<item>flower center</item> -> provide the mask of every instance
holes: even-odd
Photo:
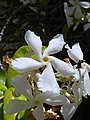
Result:
[[[42,104],[41,103],[41,101],[37,100],[35,100],[35,104],[38,105]]]
[[[48,62],[48,57],[43,57],[43,61],[45,62]]]

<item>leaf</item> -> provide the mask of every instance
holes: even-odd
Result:
[[[3,113],[3,102],[4,101],[0,100],[0,120],[4,120]]]
[[[0,91],[0,99],[2,99],[3,95],[4,92],[2,91]]]
[[[22,114],[21,112],[19,113],[16,120],[36,120],[33,115],[31,109],[27,109],[29,110],[25,110],[23,113],[24,113],[22,117],[20,117],[20,114]]]
[[[27,46],[23,46],[19,48],[15,53],[13,57],[13,59],[25,56],[27,52],[28,54],[29,50],[29,47]],[[16,75],[20,74],[20,73],[16,71],[12,68],[9,66],[7,74],[7,86],[10,87],[11,87],[10,80],[11,82],[12,77],[14,77]]]
[[[66,24],[65,24],[62,30],[62,32],[65,38],[66,38],[67,34],[69,31],[68,25]]]
[[[0,84],[1,82],[4,86],[5,85],[6,79],[6,74],[1,68],[0,70]]]
[[[0,84],[0,90],[2,91],[6,91],[7,89],[7,87],[1,83]]]
[[[2,99],[4,92],[7,88],[5,85],[6,81],[6,74],[1,68],[0,71],[0,99]]]
[[[5,112],[6,106],[9,102],[10,100],[14,98],[12,94],[12,92],[13,88],[10,88],[9,90],[8,88],[4,95],[4,101],[3,99],[4,108],[3,108]],[[15,114],[9,115],[4,112],[4,120],[15,120]]]

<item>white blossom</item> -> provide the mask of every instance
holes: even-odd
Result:
[[[74,102],[70,102],[69,98],[68,101],[67,100],[66,104],[64,104],[61,108],[61,113],[63,116],[64,120],[70,120],[76,111],[79,105],[81,104],[82,100],[82,91],[80,85],[80,83],[79,85],[76,81],[72,86],[72,91],[74,95],[75,101]]]
[[[64,76],[64,75],[69,76],[75,73],[74,69],[68,64],[61,60],[60,60],[57,58],[50,56],[51,55],[56,53],[60,51],[62,51],[63,47],[65,43],[63,37],[63,35],[62,34],[57,37],[53,38],[49,43],[48,47],[44,50],[43,55],[42,52],[42,40],[41,42],[40,37],[36,36],[34,33],[29,30],[28,30],[25,35],[25,39],[28,45],[32,48],[35,53],[37,57],[38,61],[35,60],[31,58],[24,57],[18,58],[12,61],[10,65],[16,70],[20,72],[28,72],[28,71],[37,69],[42,67],[46,65],[46,66],[50,63],[56,70],[57,71]],[[63,68],[63,73],[62,71]]]
[[[13,78],[11,83],[12,83],[13,86],[22,94],[27,98],[27,101],[23,100],[11,100],[8,104],[5,111],[6,111],[7,114],[11,114],[22,111],[23,110],[25,110],[31,108],[36,107],[33,113],[34,117],[38,120],[44,120],[43,105],[43,103],[45,103],[53,106],[62,105],[66,103],[67,101],[66,97],[62,96],[64,95],[57,94],[52,91],[49,91],[41,93],[35,96],[32,95],[32,92],[29,82],[26,80],[27,78],[23,76],[17,76]]]
[[[90,95],[90,80],[89,75],[90,69],[90,65],[85,62],[83,57],[83,53],[80,47],[79,43],[77,43],[73,45],[72,48],[72,49],[67,45],[65,46],[67,49],[68,56],[74,61],[77,63],[77,70],[76,68],[77,71],[74,75],[75,78],[76,76],[76,80],[78,78],[77,82],[78,80],[83,81],[79,83],[84,84],[80,86],[83,86],[82,89],[83,87],[82,91],[84,91],[84,97],[86,95]],[[79,68],[78,69],[78,64],[80,64]]]

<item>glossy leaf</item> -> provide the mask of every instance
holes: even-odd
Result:
[[[4,110],[5,112],[6,106],[10,100],[14,98],[12,94],[12,92],[13,88],[10,88],[9,90],[8,88],[4,95],[4,101],[3,99],[4,106]],[[4,112],[4,116],[4,120],[15,120],[15,114],[9,115]]]
[[[0,84],[1,82],[4,86],[5,85],[6,79],[6,74],[1,68],[0,70]]]
[[[0,90],[2,91],[6,91],[7,89],[7,87],[1,83],[0,84]]]
[[[23,46],[19,48],[15,53],[13,57],[13,59],[25,56],[29,51],[29,47],[27,46]],[[16,75],[21,74],[19,73],[9,66],[7,74],[7,86],[10,87],[11,86],[10,82],[13,76],[14,77]]]

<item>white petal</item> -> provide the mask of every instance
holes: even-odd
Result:
[[[76,104],[77,103],[79,103],[82,99],[82,92],[80,87],[78,83],[75,82],[72,86],[72,90],[74,94]]]
[[[85,69],[75,69],[76,72],[75,73],[73,76],[75,77],[75,81],[81,80],[79,79],[84,76],[85,72]]]
[[[42,58],[42,53],[41,55],[42,49],[42,40],[41,42],[40,37],[35,35],[33,31],[32,33],[30,30],[28,30],[25,35],[25,39],[27,43],[33,50],[36,54],[36,55],[39,60]]]
[[[83,54],[81,49],[79,43],[77,43],[73,45],[71,50],[68,45],[64,47],[68,49],[67,51],[68,55],[71,59],[77,63],[80,61],[78,60],[83,60]]]
[[[85,71],[90,72],[90,65],[85,62],[84,61],[81,65],[81,68],[87,70]]]
[[[90,72],[90,65],[86,63],[85,63],[87,71]]]
[[[87,97],[87,93],[84,86],[84,82],[83,78],[85,77],[81,78],[78,82],[79,85],[82,92],[82,96],[85,97]]]
[[[16,76],[12,78],[11,83],[16,89],[28,99],[31,100],[32,98],[32,92],[30,86],[30,85],[27,80],[27,77],[23,76]]]
[[[76,111],[78,106],[78,104],[70,103],[63,105],[62,108],[62,112],[61,112],[64,118],[64,120],[70,120]]]
[[[43,102],[44,103],[48,104],[52,106],[62,105],[66,103],[67,102],[67,98],[65,96],[55,93],[52,91],[48,92],[44,92],[36,96],[35,100],[38,100]]]
[[[69,0],[69,4],[70,2],[73,6],[75,3],[75,1],[73,0]]]
[[[56,53],[60,51],[62,51],[64,44],[65,44],[64,39],[62,34],[60,34],[58,35],[52,39],[49,43],[48,47],[46,48],[44,52],[44,56],[47,55],[55,54]]]
[[[78,19],[82,18],[83,16],[81,9],[79,5],[77,5],[75,12],[75,18]]]
[[[88,9],[90,7],[90,3],[88,2],[86,2],[82,1],[84,2],[80,2],[78,3],[82,6],[81,7]]]
[[[33,114],[36,119],[37,120],[44,120],[43,105],[42,104],[38,106],[37,106],[34,111]]]
[[[6,109],[7,110],[5,110],[7,114],[13,114],[17,112],[21,112],[20,111],[28,109],[35,106],[32,102],[32,105],[29,101],[17,100],[12,100],[8,103],[10,104],[7,104]]]
[[[66,96],[60,95],[56,97],[54,95],[52,99],[47,98],[45,102],[47,104],[51,105],[52,106],[56,106],[65,104],[67,101],[68,100],[64,97]]]
[[[44,63],[40,62],[37,61],[31,58],[21,57],[22,58],[18,58],[12,61],[10,65],[12,66],[10,67],[13,67],[16,71],[21,72],[27,72],[31,70],[34,70],[40,68],[44,66]]]
[[[90,80],[88,72],[86,72],[84,78],[84,87],[88,95],[90,96]]]
[[[60,93],[60,89],[55,77],[54,72],[51,66],[51,64],[48,64],[44,71],[43,72],[37,83],[37,85],[40,91],[41,90],[43,92],[50,91],[57,92],[55,93]]]
[[[72,68],[71,64],[69,64],[63,61],[51,56],[49,56],[49,60],[50,58],[51,63],[57,72],[58,71],[62,76],[66,77],[69,76],[73,76],[71,75],[75,74],[75,70]]]
[[[84,25],[84,31],[88,30],[90,27],[90,23],[88,23]]]

